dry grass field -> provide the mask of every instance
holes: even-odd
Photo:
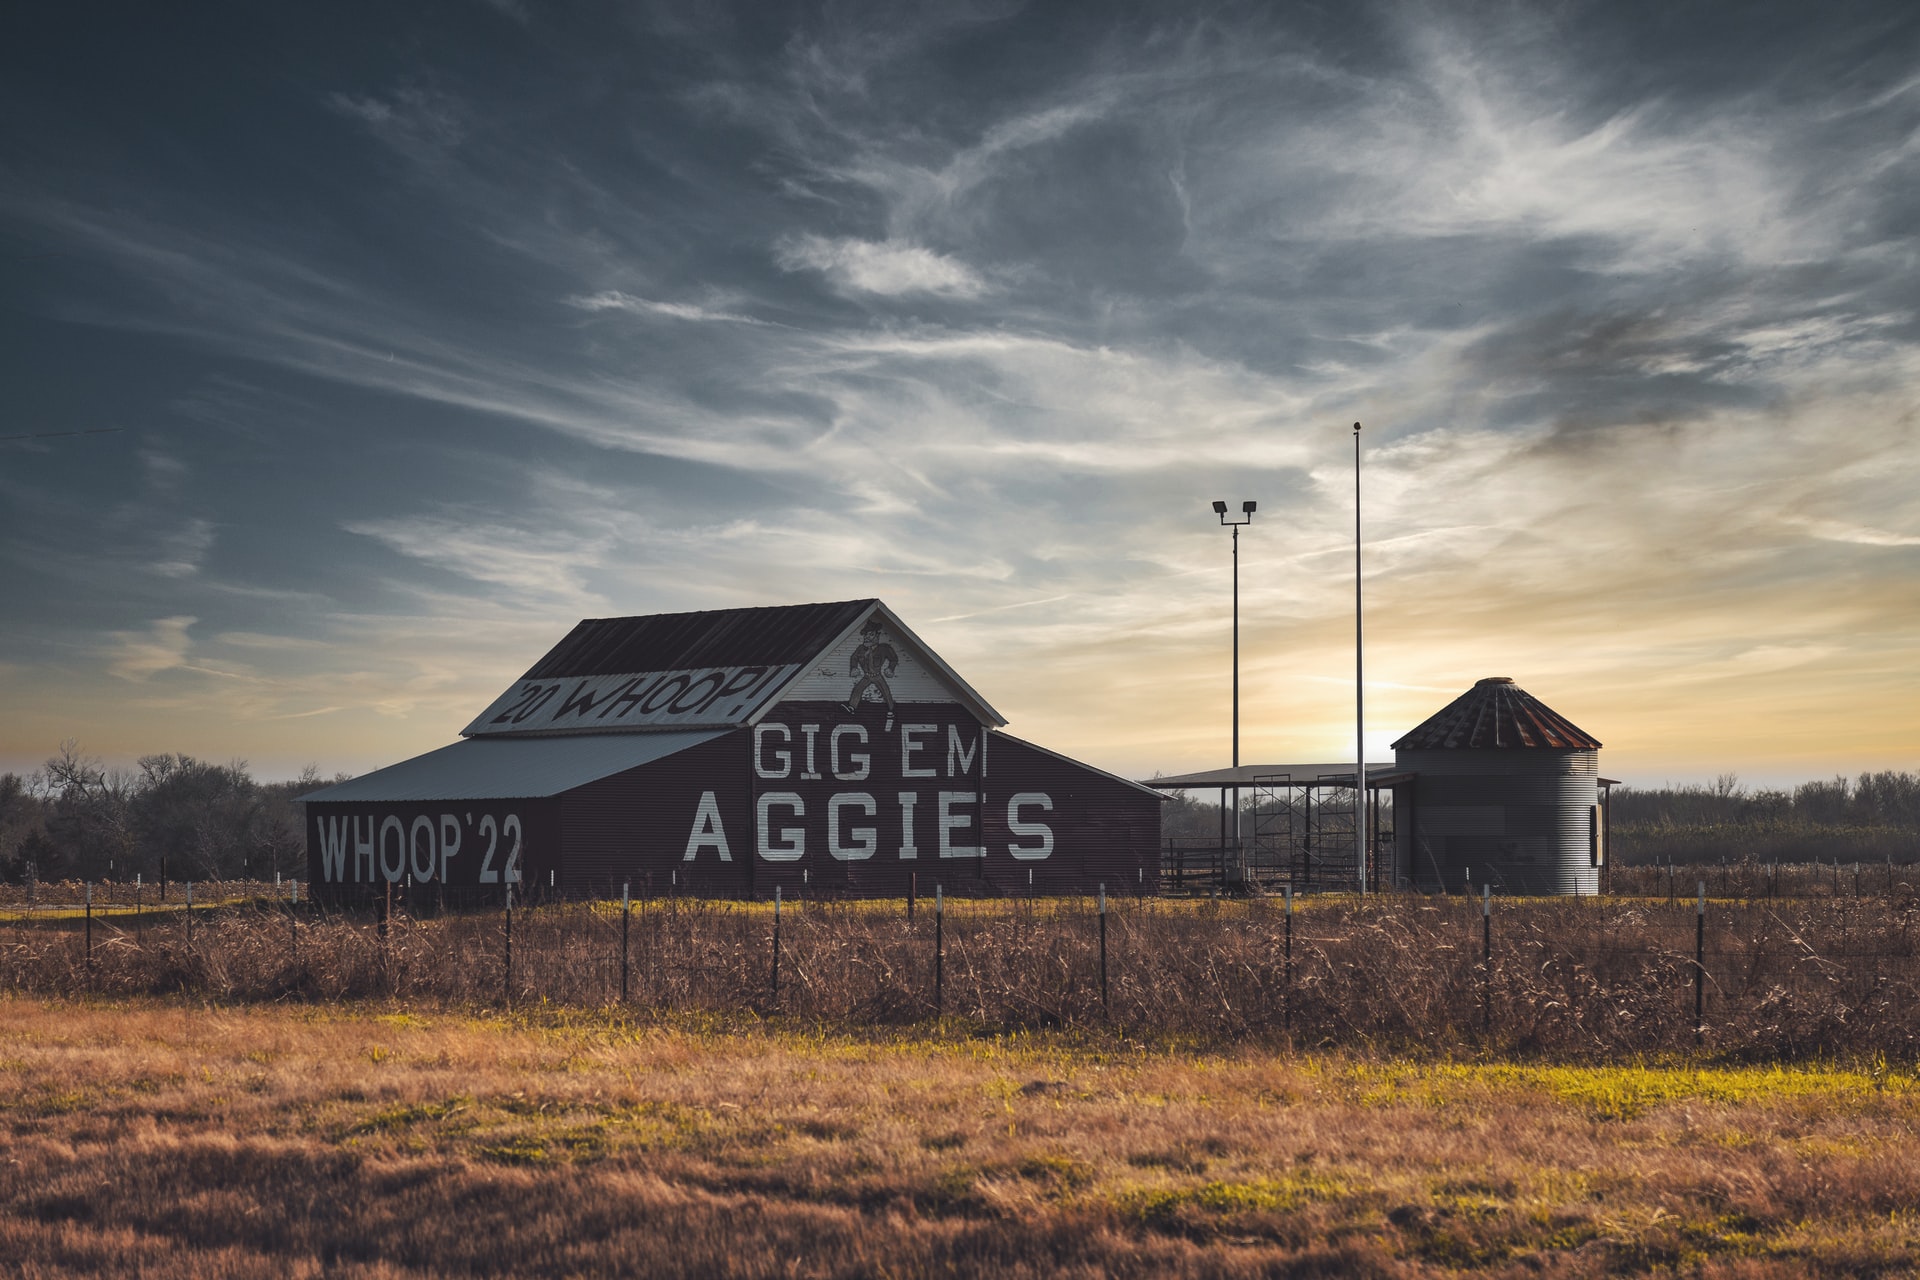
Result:
[[[379,1002],[221,1007],[184,997],[54,998],[0,997],[0,1255],[13,1275],[275,1276],[336,1275],[1160,1276],[1678,1273],[1727,1276],[1912,1274],[1920,1257],[1920,1083],[1908,1069],[1620,1064],[1579,1066],[1235,1048],[1186,1053],[1087,1030],[990,1034],[958,1023],[832,1034],[738,1014],[698,1021],[543,1007],[495,1017]]]

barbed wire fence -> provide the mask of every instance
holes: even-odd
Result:
[[[1819,869],[1826,895],[1790,896],[1771,869],[1678,869],[1669,896],[1663,869],[1632,897],[1573,899],[1390,896],[1188,900],[1136,897],[921,900],[913,917],[897,902],[811,898],[773,903],[646,895],[414,913],[397,904],[344,912],[301,901],[298,886],[211,886],[174,886],[167,901],[128,902],[117,886],[40,886],[35,903],[0,904],[0,990],[39,995],[190,993],[228,1001],[383,998],[463,1009],[537,1005],[784,1017],[850,1027],[903,1027],[941,1017],[981,1029],[1087,1028],[1157,1040],[1493,1051],[1581,1058],[1676,1052],[1777,1060],[1851,1054],[1911,1059],[1920,1051],[1920,962],[1912,936],[1920,903],[1910,869],[1891,866],[1855,896],[1851,869]]]

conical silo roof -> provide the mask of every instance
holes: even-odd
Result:
[[[1391,745],[1394,750],[1489,749],[1598,749],[1602,744],[1516,685],[1510,677],[1490,677],[1477,681],[1472,688]]]

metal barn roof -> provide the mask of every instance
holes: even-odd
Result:
[[[543,798],[708,742],[726,731],[717,731],[466,739],[363,776],[298,797],[305,802],[381,802]]]
[[[1491,677],[1478,680],[1472,688],[1391,745],[1394,750],[1482,749],[1597,749],[1603,744],[1518,687],[1510,677]]]
[[[776,666],[809,662],[878,603],[876,599],[825,603],[731,609],[582,620],[522,677],[531,680],[624,673],[757,665]]]

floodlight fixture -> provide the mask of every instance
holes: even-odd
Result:
[[[1257,508],[1257,503],[1252,500],[1247,500],[1242,502],[1242,509],[1244,513],[1251,514],[1255,512]]]
[[[1228,509],[1225,501],[1219,500],[1215,500],[1212,504],[1212,508],[1216,513],[1224,516]]]

